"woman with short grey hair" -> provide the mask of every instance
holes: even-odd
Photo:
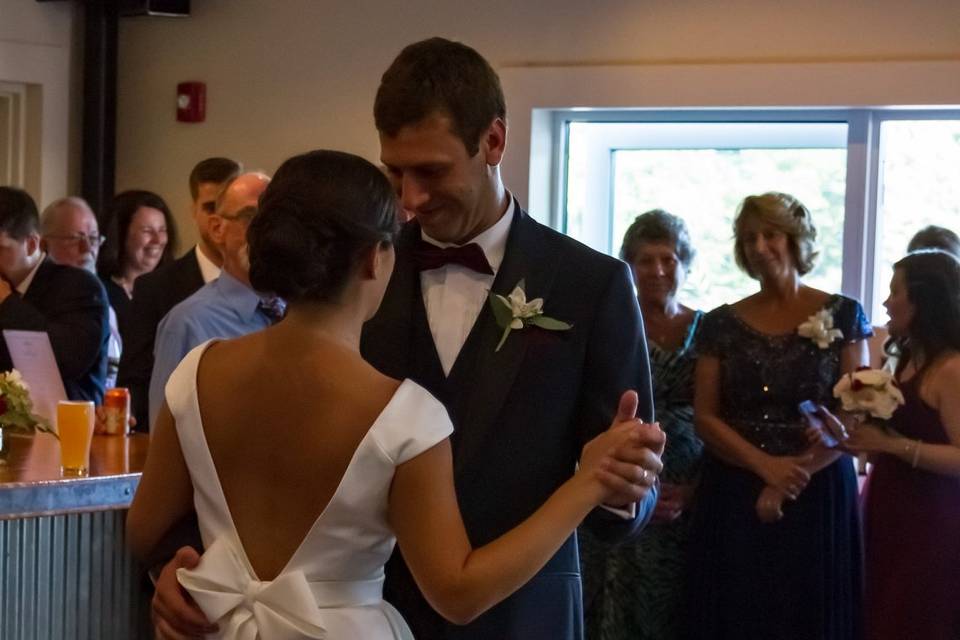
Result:
[[[581,543],[585,589],[587,637],[593,640],[667,640],[680,637],[690,503],[698,480],[703,445],[695,432],[693,422],[693,375],[696,359],[696,339],[703,312],[683,305],[678,296],[696,254],[683,219],[657,208],[638,216],[624,234],[620,255],[633,271],[647,339],[656,416],[668,439],[664,453],[661,494],[650,525],[637,543],[621,545],[611,550],[602,547],[587,534],[582,534]]]

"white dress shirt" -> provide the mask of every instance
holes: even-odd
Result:
[[[218,266],[203,253],[198,243],[195,247],[195,254],[202,277],[205,284],[209,283],[219,277],[221,270]]]
[[[16,288],[21,297],[26,293],[36,273],[45,259],[46,255],[45,253],[41,253],[39,259],[31,270]]]
[[[510,205],[497,223],[470,241],[481,247],[495,275],[482,274],[460,265],[450,264],[420,273],[422,294],[430,328],[444,373],[449,374],[473,326],[487,302],[488,295],[504,257],[508,236],[514,215],[515,203],[510,195]],[[625,509],[603,506],[601,507],[625,519],[634,518],[637,504],[631,504]],[[424,241],[443,248],[455,246],[451,243],[444,243],[433,239],[421,230],[421,236]]]
[[[507,240],[514,214],[514,202],[511,195],[507,209],[495,224],[471,240],[482,249],[495,275],[482,274],[460,265],[452,264],[420,273],[422,294],[430,328],[444,373],[448,375],[473,326],[487,302],[487,298],[504,256]],[[434,240],[421,230],[423,240],[436,246],[447,248],[455,245]]]

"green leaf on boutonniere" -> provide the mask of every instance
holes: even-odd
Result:
[[[508,302],[505,302],[503,298],[491,292],[488,298],[489,304],[494,314],[495,319],[498,326],[503,327],[509,326],[513,318],[511,308]]]
[[[488,297],[490,305],[498,325],[504,330],[495,351],[499,351],[512,330],[520,330],[531,325],[547,330],[557,331],[570,329],[572,325],[568,323],[544,316],[542,311],[544,302],[542,298],[537,298],[527,301],[524,289],[524,282],[522,278],[507,297],[490,292]]]
[[[541,315],[530,318],[527,322],[528,323],[547,330],[567,330],[573,327],[571,324]]]

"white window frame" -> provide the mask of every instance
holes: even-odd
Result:
[[[538,65],[525,62],[498,68],[508,107],[508,149],[500,168],[506,185],[535,219],[553,225],[559,186],[553,166],[563,145],[553,130],[553,111],[582,109],[671,111],[693,109],[731,111],[745,108],[753,111],[792,110],[872,110],[876,119],[853,119],[849,130],[848,163],[872,168],[869,175],[878,174],[878,122],[888,119],[922,119],[947,117],[960,111],[960,59],[792,62],[645,63],[605,65]],[[862,298],[866,309],[872,308],[873,270],[861,266],[875,264],[876,202],[877,184],[864,184],[857,188],[848,181],[845,208],[844,255],[850,259],[855,247],[862,260],[853,272],[845,266],[843,292]],[[910,108],[892,108],[887,105],[910,105]]]
[[[590,146],[590,163],[593,173],[590,189],[591,214],[602,218],[587,243],[611,251],[609,233],[613,216],[610,188],[612,183],[614,151],[627,149],[748,147],[753,148],[776,148],[805,147],[846,148],[847,156],[843,235],[842,292],[861,301],[865,309],[873,310],[878,262],[877,238],[882,236],[882,222],[878,215],[880,148],[879,132],[882,122],[893,120],[960,120],[960,109],[914,109],[890,107],[871,109],[681,109],[662,110],[642,109],[557,109],[550,112],[550,137],[557,142],[551,169],[550,183],[554,186],[549,211],[549,223],[558,230],[566,231],[566,191],[567,145],[570,123],[582,122],[635,123],[657,125],[684,123],[727,123],[746,126],[734,136],[717,135],[701,140],[644,136],[600,135]],[[801,139],[784,134],[768,140],[748,129],[752,123],[773,124],[847,124],[846,144],[837,144],[834,135],[812,132],[814,139]]]

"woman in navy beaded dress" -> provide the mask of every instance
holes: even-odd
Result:
[[[745,198],[734,221],[736,263],[760,284],[760,291],[733,304],[720,307],[706,315],[698,342],[699,356],[695,380],[695,422],[707,450],[692,523],[689,564],[691,568],[686,616],[690,638],[766,640],[847,640],[861,637],[861,564],[856,475],[851,459],[818,443],[810,445],[798,405],[805,400],[833,409],[832,387],[841,375],[867,362],[866,338],[873,334],[858,301],[805,286],[800,278],[814,267],[816,231],[807,208],[791,196],[778,192]]]

